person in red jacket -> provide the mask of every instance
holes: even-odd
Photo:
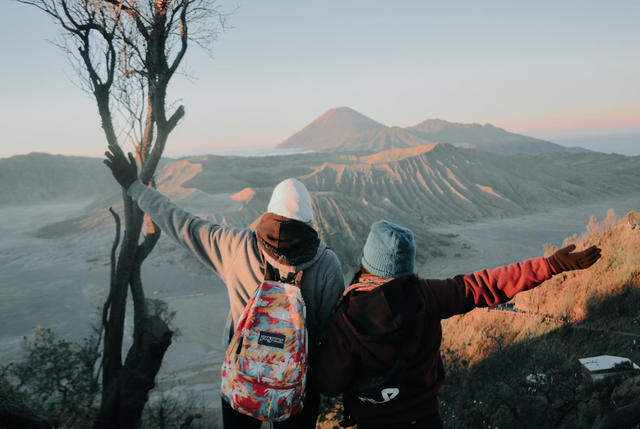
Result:
[[[439,397],[443,390],[445,371],[440,351],[442,337],[441,320],[470,311],[477,307],[488,307],[507,302],[518,293],[532,289],[555,275],[564,271],[588,268],[600,258],[601,249],[594,246],[578,253],[572,245],[559,250],[549,258],[539,257],[491,270],[484,270],[444,280],[419,278],[413,274],[416,249],[412,231],[383,219],[373,224],[362,252],[362,269],[355,277],[329,321],[317,364],[313,371],[314,380],[319,391],[328,396],[344,395],[345,411],[352,417],[343,423],[357,424],[359,429],[442,428]]]

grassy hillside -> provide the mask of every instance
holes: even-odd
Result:
[[[443,322],[445,338],[442,348],[455,350],[460,358],[469,364],[473,364],[487,357],[487,339],[492,335],[501,334],[505,346],[530,338],[542,335],[558,328],[565,322],[597,324],[596,328],[610,329],[612,325],[616,330],[626,331],[635,328],[640,335],[640,328],[633,318],[640,315],[640,303],[638,303],[638,314],[619,310],[609,312],[604,310],[609,308],[618,296],[629,294],[636,288],[640,287],[640,226],[627,225],[628,219],[635,220],[639,213],[633,211],[622,219],[616,219],[611,210],[610,217],[599,223],[594,220],[582,236],[567,238],[563,246],[574,242],[579,250],[595,244],[602,248],[602,258],[588,270],[567,272],[554,277],[534,290],[517,295],[514,299],[515,308],[531,313],[526,315],[518,313],[489,311],[485,309],[477,309],[465,315],[457,316]],[[547,246],[547,256],[557,249]],[[555,320],[542,320],[549,317]]]
[[[633,211],[620,220],[611,209],[607,218],[600,222],[593,217],[584,234],[580,237],[574,236],[566,239],[562,245],[576,244],[579,250],[595,244],[603,249],[603,259],[589,270],[564,273],[545,283],[544,287],[537,288],[529,293],[518,295],[515,299],[516,307],[540,314],[545,314],[575,322],[584,321],[588,314],[609,298],[626,292],[640,284],[640,266],[639,262],[640,248],[640,224],[640,213]],[[548,245],[544,254],[549,255],[558,249]]]
[[[458,316],[443,322],[444,338],[442,350],[449,375],[442,398],[443,406],[442,413],[446,428],[577,428],[592,427],[598,416],[616,407],[622,407],[640,396],[640,375],[626,372],[603,382],[593,383],[584,378],[578,359],[592,356],[609,355],[628,357],[636,363],[640,361],[640,352],[630,347],[629,341],[635,339],[640,344],[640,233],[640,213],[632,212],[619,220],[611,210],[606,219],[600,222],[593,218],[582,237],[569,237],[564,244],[575,243],[579,249],[595,244],[602,248],[602,259],[588,270],[560,274],[532,291],[516,296],[515,305],[534,314],[529,315],[513,312],[495,312],[478,309],[464,316]],[[555,380],[537,390],[537,396],[528,395],[526,375],[543,373]],[[561,320],[555,321],[544,318],[548,315]],[[548,254],[554,250],[551,246],[546,246]]]

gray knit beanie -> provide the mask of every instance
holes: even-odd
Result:
[[[363,267],[376,276],[387,278],[396,278],[408,276],[413,274],[416,250],[414,238],[412,231],[399,225],[384,220],[372,223],[371,230],[363,249],[361,262]]]

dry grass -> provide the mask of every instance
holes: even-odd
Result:
[[[593,216],[584,235],[568,237],[562,245],[576,244],[578,251],[594,244],[602,248],[602,258],[590,269],[559,274],[532,291],[517,295],[514,299],[517,308],[536,314],[541,317],[523,317],[477,309],[470,313],[443,321],[445,360],[449,356],[447,366],[451,368],[451,352],[456,358],[458,367],[472,365],[486,358],[498,347],[498,342],[503,347],[546,334],[560,327],[561,323],[544,321],[544,315],[574,323],[584,322],[595,328],[640,333],[640,304],[638,294],[630,293],[633,289],[640,288],[640,220],[640,213],[632,211],[620,220],[611,209],[606,218],[600,222]],[[558,249],[548,244],[544,249],[547,256]],[[625,294],[629,299],[611,299]]]
[[[640,213],[631,212],[619,220],[611,209],[605,219],[599,223],[593,216],[585,232],[581,237],[574,236],[567,239],[562,245],[575,244],[579,250],[595,245],[602,248],[602,259],[587,270],[562,273],[531,292],[518,295],[515,299],[516,307],[540,314],[547,314],[574,322],[584,321],[591,310],[611,297],[640,286],[640,225],[635,226],[639,219]],[[545,246],[549,251],[553,251],[552,246]]]

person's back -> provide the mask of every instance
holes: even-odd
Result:
[[[334,397],[344,392],[345,406],[360,429],[375,428],[441,428],[442,424],[438,412],[440,405],[438,398],[444,387],[445,371],[440,352],[442,335],[441,320],[470,311],[475,308],[497,305],[508,301],[516,294],[533,288],[562,271],[588,267],[599,258],[599,249],[593,247],[583,252],[571,253],[572,248],[561,249],[551,258],[536,258],[492,270],[477,271],[469,275],[459,275],[452,279],[420,279],[413,274],[415,255],[415,244],[410,230],[386,221],[373,224],[362,254],[362,272],[357,275],[345,294],[343,301],[331,317],[326,338],[321,347],[319,363],[314,370],[314,378],[321,393]],[[377,386],[378,394],[367,397],[361,393],[362,380],[377,380],[388,378],[382,385]],[[403,377],[394,376],[393,368]]]
[[[169,236],[219,276],[227,286],[230,303],[230,312],[223,340],[227,345],[248,302],[264,279],[267,265],[271,265],[283,279],[292,278],[299,270],[303,272],[300,284],[300,289],[307,308],[307,328],[311,347],[317,342],[318,332],[326,322],[345,287],[340,263],[337,257],[318,236],[313,226],[313,212],[308,191],[302,183],[295,179],[286,179],[275,188],[266,213],[261,219],[255,231],[249,229],[224,226],[200,218],[186,211],[153,188],[145,186],[137,177],[135,162],[130,154],[128,163],[119,147],[110,146],[111,152],[105,162],[111,169],[116,179],[136,201],[140,208]],[[315,428],[319,398],[312,384],[308,388],[304,411],[287,422],[278,423],[279,427]],[[260,426],[260,421],[254,419],[246,420],[222,400],[225,428],[247,428]]]

